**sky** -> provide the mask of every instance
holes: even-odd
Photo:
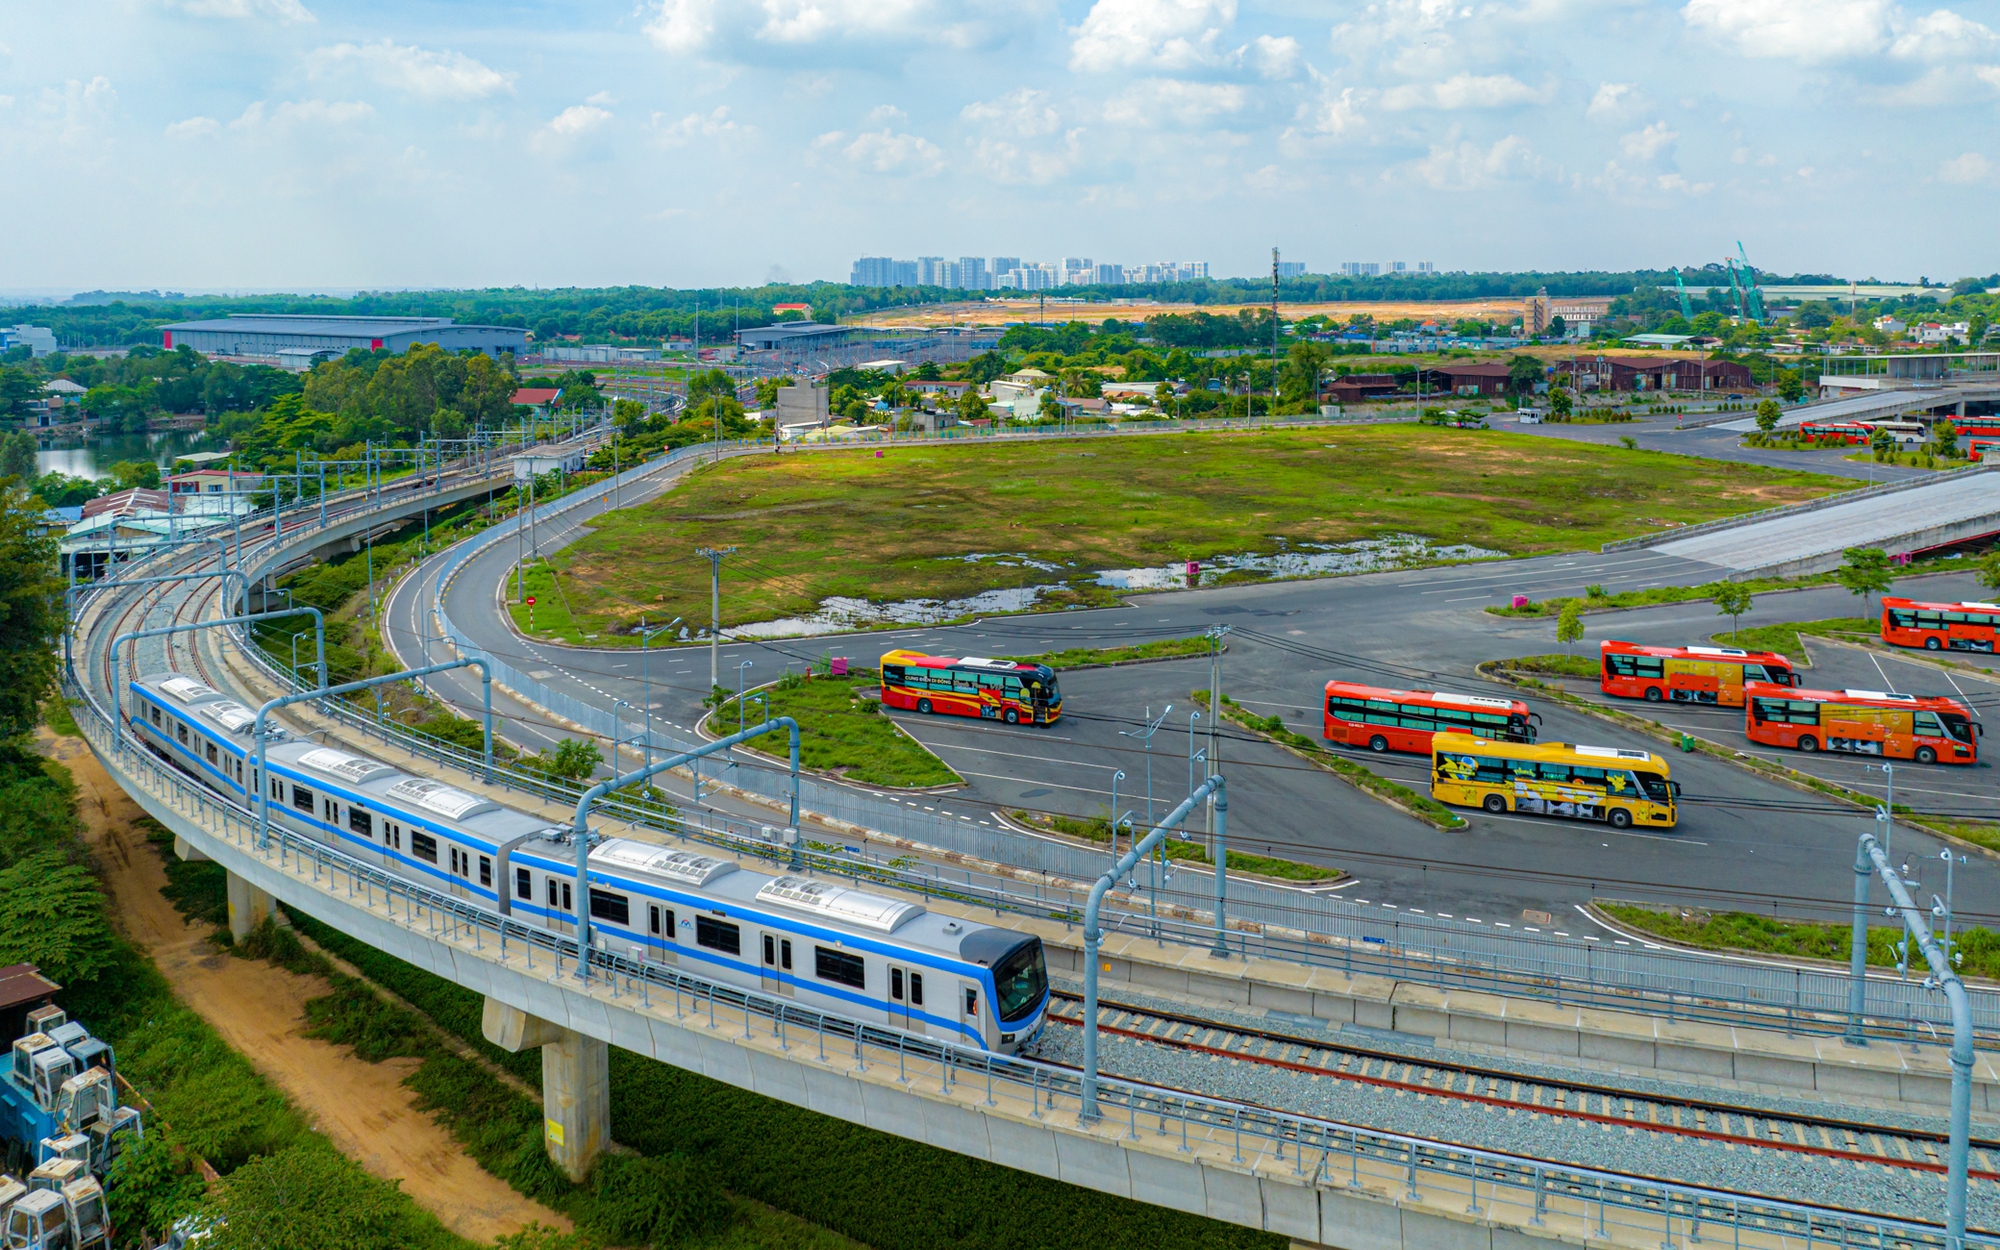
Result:
[[[1383,0],[487,0],[8,0],[0,5],[0,290],[405,288],[443,286],[708,285],[846,278],[857,255],[1087,256],[1102,261],[1208,260],[1216,276],[1268,273],[1271,247],[1321,273],[1348,261],[1431,261],[1444,270],[1633,268],[1718,261],[1739,241],[1765,270],[1937,281],[2000,270],[2000,0],[1934,7],[1930,0]]]

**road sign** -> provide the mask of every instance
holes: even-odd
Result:
[[[525,599],[525,604],[529,606],[535,605],[536,601],[535,597],[530,596]]]

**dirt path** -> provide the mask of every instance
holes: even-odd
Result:
[[[214,951],[202,927],[188,925],[160,892],[167,878],[157,856],[131,821],[143,813],[109,778],[81,740],[45,737],[43,745],[70,768],[78,784],[79,812],[113,898],[117,921],[128,937],[147,949],[177,994],[306,1112],[332,1143],[376,1175],[401,1182],[403,1190],[460,1236],[487,1243],[535,1221],[569,1230],[568,1218],[520,1195],[469,1158],[443,1128],[412,1106],[414,1095],[399,1083],[419,1062],[403,1058],[372,1064],[355,1059],[348,1048],[301,1036],[304,1002],[329,992],[325,981]]]

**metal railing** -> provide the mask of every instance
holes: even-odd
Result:
[[[1468,1212],[1499,1221],[1546,1228],[1551,1221],[1581,1224],[1583,1236],[1657,1239],[1664,1247],[1732,1236],[1734,1244],[1780,1247],[1793,1238],[1856,1250],[1949,1250],[1939,1225],[1663,1181],[1459,1145],[1101,1076],[1094,1085],[1100,1126],[1131,1142],[1149,1136],[1190,1155],[1199,1147],[1233,1147],[1230,1163],[1248,1168],[1289,1162],[1295,1183],[1420,1199],[1419,1185],[1469,1197]],[[85,711],[78,721],[96,753],[125,785],[244,856],[309,884],[328,898],[483,959],[523,966],[548,981],[579,980],[575,940],[429,888],[283,828],[259,848],[255,816],[136,748],[120,747],[97,700],[72,683]],[[985,1093],[980,1105],[1036,1118],[1085,1121],[1083,1076],[1072,1069],[915,1035],[802,1006],[788,998],[715,983],[663,965],[595,950],[588,955],[593,975],[625,1009],[664,1019],[698,1021],[705,1011],[709,1030],[741,1021],[746,1042],[760,1030],[783,1051],[811,1045],[819,1062],[848,1049],[857,1070],[893,1061],[903,1082],[935,1076],[942,1094]],[[2000,1248],[2000,1238],[1975,1233],[1965,1244]]]

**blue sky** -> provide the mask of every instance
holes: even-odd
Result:
[[[637,0],[489,3],[304,0],[18,0],[0,7],[0,149],[9,171],[0,288],[706,284],[844,277],[857,254],[1208,260],[1221,276],[1267,270],[1271,245],[1320,272],[1347,260],[1432,260],[1444,269],[1625,267],[1719,259],[1740,237],[1759,266],[1861,277],[1947,279],[2000,269],[1993,197],[2000,191],[2000,0],[1940,8],[1925,0],[1378,0],[1374,3],[1228,0]]]

